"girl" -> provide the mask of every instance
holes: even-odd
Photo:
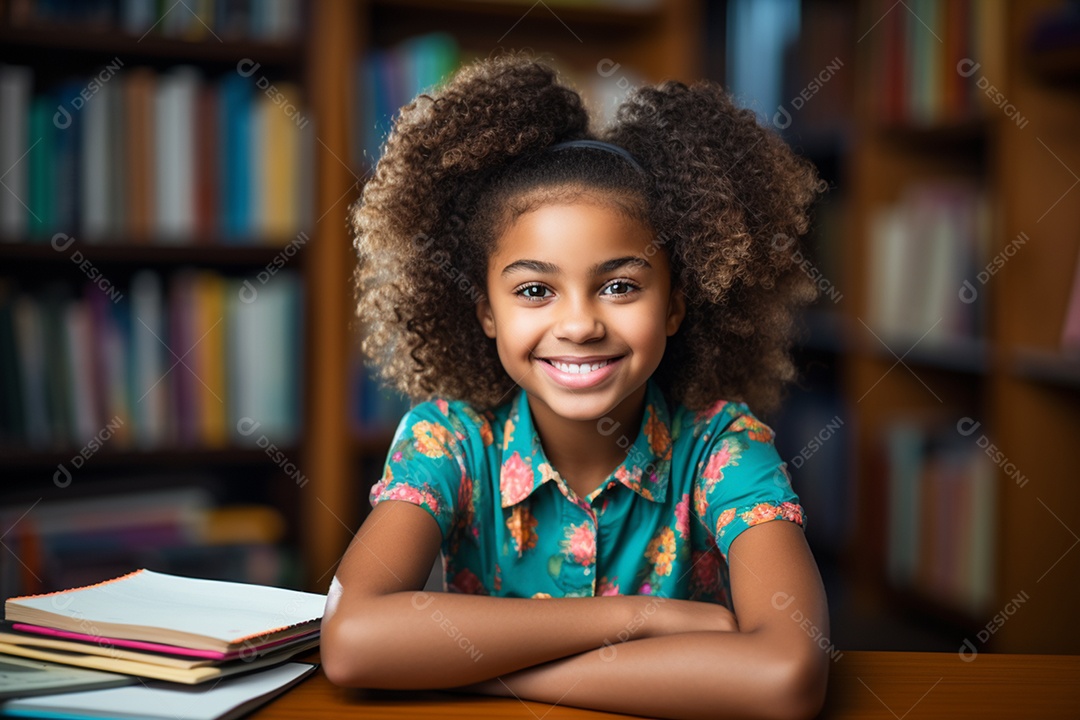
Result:
[[[773,410],[794,369],[787,350],[795,308],[815,295],[794,259],[818,188],[815,172],[715,84],[670,82],[638,89],[625,102],[600,142],[592,132],[580,97],[548,65],[516,52],[466,66],[435,95],[422,94],[402,110],[352,217],[360,261],[356,275],[365,353],[379,359],[382,378],[419,401],[399,424],[382,476],[371,492],[372,509],[337,570],[323,622],[322,656],[326,673],[336,684],[376,688],[448,688],[659,717],[806,717],[816,714],[824,699],[828,660],[813,639],[829,632],[825,595],[801,528],[805,518],[768,428],[751,413]],[[421,592],[440,547],[445,557],[445,593]]]

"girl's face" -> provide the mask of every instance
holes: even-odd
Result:
[[[523,215],[499,239],[487,265],[487,296],[477,304],[477,315],[487,336],[494,339],[504,369],[531,397],[562,418],[591,421],[609,414],[643,385],[660,364],[667,338],[676,332],[685,314],[682,293],[672,290],[668,258],[651,231],[595,196],[583,195],[574,202],[546,205]]]

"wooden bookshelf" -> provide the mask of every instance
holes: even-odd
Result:
[[[858,517],[851,547],[860,601],[871,608],[903,607],[906,613],[971,634],[990,627],[979,648],[1009,652],[1078,652],[1080,631],[1072,620],[1080,555],[1074,548],[1080,528],[1072,511],[1080,499],[1068,454],[1080,429],[1080,363],[1059,354],[1060,333],[1080,246],[1080,207],[1069,193],[1080,170],[1080,91],[1062,77],[1076,77],[1075,49],[1044,56],[1027,51],[1027,35],[1037,15],[1059,4],[1040,0],[1034,2],[986,4],[1002,14],[994,21],[1004,34],[1002,62],[984,66],[992,83],[1026,120],[1022,127],[983,95],[977,118],[907,126],[883,120],[876,102],[880,93],[873,57],[883,39],[868,37],[859,45],[857,125],[849,168],[853,202],[845,283],[854,301],[844,304],[845,322],[855,338],[846,362],[844,385],[858,435],[854,446]],[[1003,454],[995,459],[995,507],[992,599],[983,613],[960,612],[908,588],[891,587],[885,573],[888,498],[881,444],[882,431],[893,419],[906,413],[941,413],[955,421],[967,416],[981,423],[979,432]],[[913,350],[902,365],[863,326],[871,293],[869,266],[871,216],[876,208],[894,201],[906,187],[926,180],[951,177],[978,178],[989,192],[994,209],[987,262],[1022,232],[1031,237],[979,291],[988,294],[986,338]],[[860,28],[870,28],[881,16],[882,3],[860,3]],[[1029,598],[1016,607],[1008,604],[1023,592]],[[890,348],[902,357],[910,342]],[[994,617],[1010,607],[999,627]],[[1014,473],[1021,473],[1029,481],[1020,484]]]
[[[66,486],[55,482],[54,473],[62,464],[72,468],[72,460],[83,449],[67,441],[53,441],[41,448],[0,443],[0,466],[3,470],[5,510],[28,515],[5,529],[15,538],[31,524],[38,502],[82,500],[153,492],[164,487],[212,487],[228,504],[261,503],[278,509],[287,524],[286,538],[305,556],[311,548],[297,511],[306,483],[295,482],[283,473],[282,461],[270,456],[264,447],[229,442],[221,446],[163,444],[148,448],[103,441],[88,454]],[[316,46],[306,16],[293,39],[277,41],[229,37],[215,38],[210,31],[199,41],[163,36],[156,30],[141,37],[114,27],[85,27],[57,22],[12,26],[6,14],[10,7],[0,6],[0,61],[31,68],[35,93],[55,87],[57,81],[94,73],[117,58],[122,71],[148,66],[159,72],[181,65],[192,66],[202,75],[222,78],[246,58],[259,63],[260,77],[296,81],[309,75],[309,49]],[[140,270],[152,270],[166,281],[175,272],[206,269],[220,276],[253,278],[277,260],[287,259],[287,269],[301,275],[304,298],[317,306],[318,266],[308,261],[309,254],[318,258],[317,228],[300,228],[312,237],[285,250],[294,237],[225,237],[213,232],[166,242],[155,236],[137,238],[113,231],[96,243],[83,240],[77,228],[64,228],[74,239],[60,250],[49,241],[52,231],[42,236],[0,238],[0,278],[16,277],[20,290],[35,291],[48,284],[65,286],[76,294],[87,278],[72,257],[84,257],[108,282],[123,285]],[[300,460],[310,440],[302,428],[298,438],[274,444],[300,477],[310,474]],[[294,570],[296,553],[288,549],[279,556],[286,576],[301,585],[307,580]],[[306,344],[297,352],[316,357],[319,353]],[[27,565],[14,556],[31,576],[33,560]],[[324,198],[314,197],[315,205],[330,205]],[[309,312],[302,323],[309,327],[313,317]],[[309,107],[314,103],[309,94],[304,100]]]

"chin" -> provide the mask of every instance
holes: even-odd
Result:
[[[532,394],[546,404],[554,413],[568,420],[583,421],[597,421],[609,414],[618,406],[620,400],[609,391],[598,391],[586,392],[576,395],[569,391],[545,388],[540,392]]]

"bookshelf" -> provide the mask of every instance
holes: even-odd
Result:
[[[843,281],[853,300],[842,306],[845,335],[851,339],[844,361],[843,388],[856,432],[853,447],[856,517],[851,554],[859,601],[867,608],[888,608],[964,633],[979,649],[1009,652],[1077,652],[1080,636],[1070,619],[1080,558],[1074,551],[1077,526],[1069,511],[1080,499],[1080,492],[1070,479],[1068,451],[1080,426],[1079,360],[1061,353],[1061,334],[1080,247],[1078,206],[1069,199],[1080,163],[1080,148],[1074,130],[1080,117],[1076,47],[1044,49],[1030,45],[1032,28],[1059,3],[914,3],[910,13],[889,13],[890,3],[860,2],[856,84],[858,103],[849,172],[852,208]],[[964,310],[962,281],[969,280],[980,296],[972,333],[948,334],[931,343],[914,336],[891,337],[872,321],[872,308],[888,279],[873,265],[883,243],[874,218],[909,189],[947,180],[968,183],[985,196],[984,223],[966,233],[977,245],[945,282],[950,291],[940,314]],[[978,551],[966,545],[960,553],[986,554],[990,566],[977,582],[986,594],[982,601],[964,604],[921,576],[900,581],[887,570],[896,559],[888,528],[896,519],[894,480],[900,476],[886,446],[900,419],[944,433],[943,444],[980,459],[988,478],[980,501],[993,508],[982,532],[976,519],[958,517],[972,505],[944,492],[915,507],[923,518],[955,509],[957,517],[934,520],[943,535],[919,538],[934,549],[926,561],[935,567],[964,540],[940,539],[966,526],[989,543]],[[910,274],[905,302],[917,304],[921,294],[935,292],[926,278]],[[943,255],[939,243],[919,260],[922,274],[957,259]],[[925,468],[917,481],[924,492],[929,487]],[[968,62],[960,73],[957,61],[977,59],[977,70]]]
[[[247,401],[271,394],[271,376],[249,363],[259,352],[288,358],[275,368],[290,376],[306,361],[297,334],[311,322],[299,314],[315,300],[311,278],[320,238],[309,217],[320,198],[302,190],[312,179],[300,163],[314,154],[301,146],[300,134],[279,133],[291,119],[258,106],[260,83],[273,84],[295,108],[311,114],[311,99],[296,92],[309,76],[310,23],[299,3],[279,3],[271,22],[232,3],[199,6],[200,18],[189,10],[159,19],[153,6],[97,2],[59,9],[41,2],[0,5],[0,64],[4,66],[3,202],[0,206],[0,367],[3,380],[0,461],[5,480],[0,507],[6,538],[0,583],[6,591],[34,591],[99,579],[132,563],[164,563],[181,572],[297,586],[304,584],[309,544],[300,512],[308,470],[303,459],[309,440],[301,422],[312,406],[302,394],[303,377],[281,384],[282,406],[258,410]],[[61,360],[59,376],[45,361],[45,387],[62,377],[73,389],[51,394],[41,433],[29,435],[21,414],[31,399],[33,356],[26,353],[26,328],[50,328],[34,308],[54,296],[66,314],[66,346],[44,345]],[[279,150],[273,166],[217,161],[229,118],[242,114],[260,123],[258,139]],[[170,329],[148,355],[137,349],[141,312],[132,306],[149,281],[158,318]],[[36,160],[45,142],[27,120],[27,107],[39,102],[49,113],[64,107],[68,116],[43,125],[69,146]],[[242,225],[225,221],[233,194],[224,179],[230,171],[251,189]],[[234,292],[246,281],[260,293],[264,316],[258,323],[242,310]],[[137,140],[129,103],[156,111],[150,135]],[[154,172],[168,156],[192,163],[180,186],[164,186],[178,177]],[[249,104],[224,110],[222,85],[230,79],[248,93]],[[245,406],[258,419],[259,432],[246,437],[231,427]],[[164,97],[163,84],[183,74],[191,103]],[[53,173],[34,187],[16,178],[32,163]],[[43,196],[66,198],[67,209],[34,214]],[[151,356],[164,361],[148,379],[136,372],[136,362]],[[163,395],[152,422],[143,402],[157,387]],[[168,113],[197,108],[186,126]],[[144,203],[151,214],[136,222],[135,202]],[[237,66],[251,61],[259,70],[244,76]],[[57,432],[56,421],[69,413],[67,432]],[[181,232],[164,221],[179,214]],[[275,338],[266,332],[272,325],[287,329]],[[140,432],[164,419],[157,433]],[[131,174],[136,162],[150,174]],[[64,546],[70,561],[56,560]],[[135,75],[143,82],[136,101]],[[93,144],[107,149],[94,157]]]

